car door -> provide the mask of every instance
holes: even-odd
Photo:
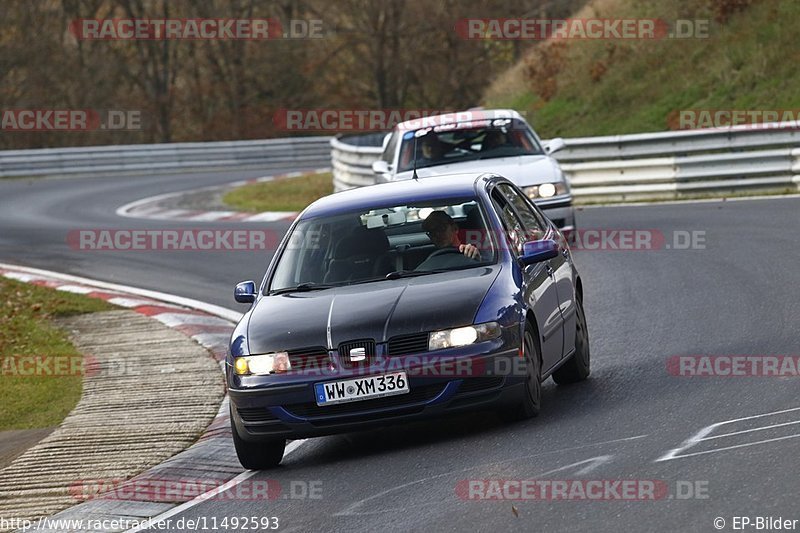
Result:
[[[561,250],[560,254],[548,262],[552,269],[563,322],[563,356],[569,355],[575,349],[576,307],[573,277],[572,259],[567,246],[563,239],[558,233],[547,236],[559,242]],[[535,231],[542,230],[541,238],[551,231],[545,217],[537,207],[515,188],[505,184],[501,190],[519,214],[523,224],[527,227],[536,228]]]
[[[561,360],[563,352],[563,323],[555,281],[550,261],[546,261],[526,266],[519,265],[523,272],[523,296],[528,307],[533,310],[539,331],[543,365],[542,370],[546,372]],[[494,187],[490,193],[493,204],[502,222],[507,236],[506,240],[513,255],[518,258],[522,253],[524,243],[537,238],[544,234],[543,228],[532,228],[528,229],[503,190],[509,184],[501,183]]]

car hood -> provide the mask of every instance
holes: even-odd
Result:
[[[417,169],[417,173],[420,178],[434,177],[440,175],[468,172],[482,173],[487,172],[495,173],[507,178],[522,187],[548,182],[561,181],[563,178],[557,162],[549,156],[541,155],[529,155],[470,161]],[[412,177],[412,171],[397,173],[396,180],[408,179]]]
[[[320,346],[336,348],[342,342],[366,338],[383,342],[396,335],[431,331],[471,324],[484,297],[501,270],[501,265],[488,266],[425,276],[339,287],[320,291],[304,292],[262,297],[252,311],[248,325],[248,347],[251,354]],[[328,327],[330,327],[330,346],[328,340]]]

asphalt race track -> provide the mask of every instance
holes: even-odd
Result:
[[[729,530],[734,516],[800,518],[797,493],[800,409],[797,377],[679,377],[667,372],[668,357],[686,355],[799,355],[800,286],[798,282],[800,198],[780,198],[739,201],[591,208],[578,213],[579,228],[657,230],[672,245],[675,232],[704,231],[705,248],[644,250],[583,250],[575,253],[583,278],[592,352],[592,376],[586,383],[565,387],[545,384],[542,415],[528,422],[506,425],[488,412],[443,421],[309,440],[284,459],[283,465],[249,480],[279,480],[283,487],[321,486],[319,498],[304,498],[301,490],[272,501],[223,498],[201,503],[173,518],[278,516],[281,531],[331,530],[552,531],[714,531],[714,518],[723,517]],[[261,277],[269,256],[251,252],[86,252],[68,247],[67,231],[80,229],[220,227],[220,223],[177,223],[119,218],[113,213],[118,206],[147,196],[298,169],[279,167],[260,172],[112,179],[0,180],[0,260],[178,294],[240,310],[231,297],[234,282]],[[669,493],[657,501],[479,501],[462,499],[455,487],[482,479],[657,480]],[[707,431],[704,441],[684,443],[709,425],[730,421]],[[287,223],[262,225],[282,235]],[[226,228],[255,227],[251,224],[229,224]]]

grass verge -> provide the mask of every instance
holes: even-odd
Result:
[[[299,211],[317,199],[333,193],[332,173],[322,173],[251,184],[236,188],[224,195],[223,202],[237,210],[249,212],[280,211]]]
[[[74,408],[80,397],[82,389],[82,376],[46,375],[48,366],[42,371],[31,371],[32,366],[22,361],[31,361],[30,356],[49,362],[62,358],[77,358],[82,357],[70,342],[67,333],[53,324],[53,319],[73,315],[109,310],[115,307],[101,300],[11,280],[0,277],[0,395],[0,430],[45,428],[57,425]],[[31,372],[35,375],[20,375]]]
[[[533,125],[544,138],[559,136],[573,137],[669,130],[681,127],[679,110],[797,110],[800,106],[800,69],[796,68],[800,53],[800,42],[797,38],[796,22],[800,16],[800,2],[756,1],[724,22],[716,21],[709,0],[683,0],[679,2],[665,2],[661,0],[595,0],[575,18],[595,17],[624,19],[655,18],[667,21],[684,20],[710,20],[708,38],[640,40],[571,40],[534,47],[519,64],[497,78],[483,97],[486,107],[512,107],[526,112]],[[525,65],[532,65],[539,75],[531,77]]]

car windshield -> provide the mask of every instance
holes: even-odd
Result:
[[[447,124],[404,133],[398,168],[400,172],[412,170],[416,158],[416,168],[421,168],[467,161],[527,155],[542,155],[544,151],[525,122],[517,119],[487,119]]]
[[[288,238],[266,292],[270,294],[285,292],[317,290],[337,286],[419,276],[486,265],[496,262],[495,244],[487,227],[485,214],[476,198],[455,198],[378,208],[301,220]]]

